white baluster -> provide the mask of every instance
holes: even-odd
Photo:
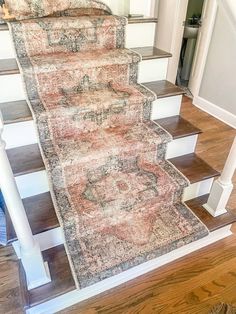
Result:
[[[227,213],[226,207],[230,196],[232,192],[233,188],[232,180],[236,167],[236,136],[233,143],[233,144],[228,157],[224,168],[222,174],[220,178],[214,182],[208,201],[203,207],[214,217],[220,216],[221,215]]]
[[[28,285],[28,289],[32,289],[47,283],[51,281],[51,280],[47,264],[44,263],[41,251],[39,245],[35,242],[25,211],[15,180],[7,155],[5,148],[6,144],[2,139],[2,134],[4,126],[1,111],[0,113],[0,167],[1,171],[0,180],[0,185],[3,196],[13,225],[19,242],[21,259],[26,275]]]

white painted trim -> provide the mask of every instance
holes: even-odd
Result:
[[[154,42],[155,35],[156,29],[156,23],[135,23],[133,24],[128,24],[126,30],[126,48],[145,47],[149,46],[153,46]]]
[[[193,102],[193,104],[202,110],[213,116],[223,122],[234,128],[236,128],[236,116],[222,108],[199,96],[198,97],[194,97]]]
[[[104,280],[98,283],[84,289],[80,290],[75,290],[53,299],[42,304],[36,306],[26,311],[27,314],[52,314],[74,305],[120,285],[138,277],[176,260],[200,249],[212,244],[229,236],[232,235],[231,229],[231,225],[218,230],[211,233],[206,237],[202,239],[189,244],[157,258],[125,271],[120,274]]]
[[[35,242],[39,244],[41,252],[49,249],[60,245],[65,243],[64,233],[63,232],[61,228],[62,227],[58,227],[41,233],[33,236]],[[12,243],[14,249],[16,254],[19,259],[21,258],[21,254],[19,241],[17,240]]]
[[[202,26],[199,33],[196,45],[195,54],[194,58],[188,86],[190,90],[194,97],[198,97],[200,89],[207,59],[209,49],[215,24],[216,17],[218,8],[217,0],[205,0],[203,10],[202,17],[203,15],[202,22]]]

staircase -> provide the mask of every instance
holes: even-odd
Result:
[[[45,285],[29,291],[27,287],[24,270],[20,262],[19,270],[24,308],[28,313],[51,313],[64,307],[83,300],[173,260],[227,236],[230,234],[230,227],[236,218],[228,213],[215,219],[203,209],[202,205],[206,203],[214,179],[219,176],[218,172],[200,158],[195,153],[198,137],[203,132],[181,117],[180,113],[183,91],[179,88],[166,80],[168,61],[171,57],[170,53],[161,50],[153,46],[157,19],[153,18],[130,19],[127,28],[127,39],[126,46],[139,53],[142,57],[139,72],[139,83],[143,84],[157,95],[157,100],[153,102],[152,113],[152,120],[163,128],[172,136],[173,140],[168,146],[166,157],[189,181],[190,185],[185,190],[183,200],[203,223],[207,226],[211,233],[209,237],[202,242],[169,255],[154,266],[118,280],[110,284],[98,285],[92,291],[88,288],[83,289],[78,296],[65,249],[63,235],[52,203],[44,164],[39,150],[37,134],[32,116],[27,104],[19,70],[16,62],[7,25],[0,25],[0,42],[6,43],[0,51],[0,84],[1,88],[0,103],[0,109],[3,115],[4,127],[3,137],[7,144],[7,153],[28,218],[33,233],[40,244],[44,259],[49,265],[52,281]],[[7,242],[12,243],[18,255],[19,248],[16,235],[6,208],[5,208],[7,224]]]

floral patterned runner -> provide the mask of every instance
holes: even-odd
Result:
[[[155,97],[150,91],[137,83],[138,65],[141,59],[138,54],[124,48],[126,19],[122,17],[114,16],[106,5],[98,1],[69,0],[65,1],[49,1],[5,0],[9,12],[18,20],[10,23],[10,27],[26,89],[29,103],[37,126],[40,145],[50,184],[50,189],[57,214],[65,235],[67,252],[78,288],[83,288],[180,247],[208,235],[208,230],[181,201],[184,188],[188,185],[187,180],[173,167],[165,159],[167,145],[172,139],[162,128],[150,121],[151,105]]]

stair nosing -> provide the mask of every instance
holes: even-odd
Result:
[[[211,166],[195,153],[189,153],[191,154],[187,154],[173,158],[168,159],[168,161],[172,164],[190,181],[191,185],[196,183],[204,181],[210,179],[215,178],[220,176],[220,172],[219,172],[213,168]],[[214,174],[209,175],[205,175],[204,177],[200,179],[194,180],[185,175],[182,170],[177,167],[173,161],[177,159],[182,159],[188,157],[193,157],[193,156],[197,158],[203,162],[206,165],[214,171]]]
[[[153,122],[159,125],[160,125],[161,128],[165,129],[165,127],[160,124],[160,120],[162,120],[179,117],[180,118],[184,121],[185,121],[192,126],[195,130],[195,131],[190,132],[186,133],[182,133],[178,135],[176,135],[172,134],[169,130],[165,130],[168,132],[172,135],[173,139],[174,140],[175,140],[191,136],[198,135],[203,133],[203,131],[196,127],[191,123],[185,119],[180,116],[182,115],[176,116],[178,115],[174,116],[173,116],[165,118],[157,119],[153,120]]]
[[[211,216],[206,210],[203,206],[207,201],[208,198],[210,194],[206,194],[187,201],[185,203],[194,213],[202,223],[204,223],[211,233],[212,232],[213,232],[227,226],[236,222],[236,214],[232,213],[229,210],[226,214],[216,217]],[[211,225],[208,220],[205,219],[199,215],[198,216],[199,211],[197,212],[192,203],[197,201],[200,203],[197,205],[198,209],[201,207],[202,212],[206,215],[205,216],[215,221],[219,221],[223,219],[225,219],[225,221],[221,222],[217,225],[211,226]]]
[[[128,24],[134,24],[151,23],[158,23],[158,19],[155,17],[142,17],[138,18],[128,18]],[[7,23],[4,23],[0,24],[0,31],[8,31],[9,29]]]
[[[159,59],[169,58],[173,55],[167,52],[166,51],[166,55],[162,55],[158,56],[159,55],[147,56],[142,56],[141,54],[143,61]],[[9,70],[2,70],[0,67],[0,76],[13,75],[20,74],[20,72],[19,67],[16,67]],[[17,62],[15,58],[11,58],[7,59],[1,59],[1,61],[6,61],[7,63],[7,60],[13,62],[13,61]],[[127,50],[133,50],[137,48],[148,48],[146,47],[134,47]],[[149,46],[149,48],[153,47],[155,46]]]
[[[147,17],[143,16],[145,17],[135,18],[128,18],[128,24],[141,24],[154,23],[158,23],[158,18],[154,17]]]

